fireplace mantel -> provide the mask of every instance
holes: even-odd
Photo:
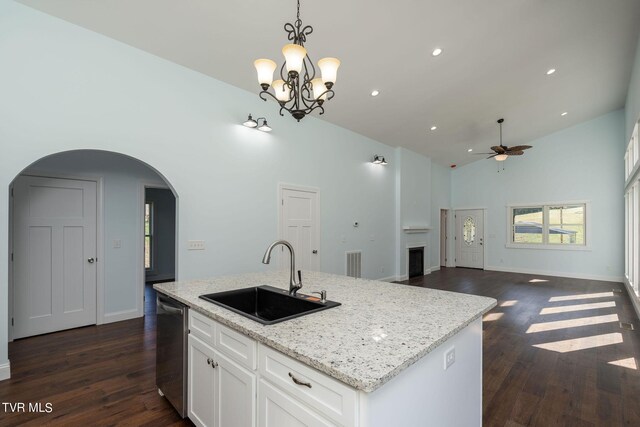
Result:
[[[402,228],[405,233],[409,234],[422,233],[426,233],[431,230],[431,226],[421,225],[414,225],[410,226],[403,226]]]

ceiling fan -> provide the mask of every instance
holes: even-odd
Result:
[[[520,145],[509,147],[503,145],[502,140],[502,124],[504,121],[503,117],[497,121],[500,127],[500,145],[489,147],[494,153],[476,153],[478,154],[485,155],[489,154],[490,155],[487,159],[493,158],[497,161],[502,161],[506,160],[510,156],[516,156],[523,155],[525,150],[533,147],[529,145]]]

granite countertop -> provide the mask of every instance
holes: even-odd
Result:
[[[343,303],[340,306],[273,325],[263,325],[198,297],[203,294],[261,285],[267,285],[288,289],[289,273],[273,271],[180,282],[156,284],[154,289],[187,305],[192,309],[339,380],[357,389],[372,392],[431,351],[496,305],[496,300],[491,298],[348,277],[304,270],[302,295],[323,289],[327,290],[327,299]]]

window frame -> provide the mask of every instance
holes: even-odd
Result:
[[[153,273],[155,270],[155,243],[154,245],[155,223],[154,219],[155,213],[154,205],[153,201],[145,201],[143,211],[143,261],[145,265],[145,272],[149,273]],[[146,268],[145,252],[146,242],[147,236],[149,239],[149,255],[150,267]],[[145,225],[146,207],[149,204],[149,234],[147,234]]]
[[[518,249],[566,250],[581,251],[591,251],[591,234],[590,230],[591,218],[590,200],[575,200],[573,201],[552,202],[538,203],[520,203],[508,204],[506,208],[506,212],[507,240],[504,247]],[[584,244],[575,244],[549,243],[549,208],[576,205],[584,205]],[[514,242],[514,235],[513,210],[518,208],[542,208],[543,213],[542,232],[542,243],[520,243]]]

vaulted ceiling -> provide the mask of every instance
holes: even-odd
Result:
[[[504,136],[506,145],[519,144],[623,107],[640,27],[640,1],[634,0],[348,0],[302,0],[302,20],[315,28],[306,45],[314,61],[325,56],[337,56],[342,62],[335,88],[336,96],[328,105],[323,119],[392,146],[402,146],[429,156],[440,164],[463,164],[483,158],[467,151],[483,152],[498,141],[497,118],[505,117]],[[20,0],[25,4],[252,92],[259,92],[252,60],[266,56],[282,63],[280,49],[287,41],[282,25],[295,19],[295,0],[192,1],[174,0]],[[435,58],[431,53],[438,46],[444,52]],[[381,91],[377,97],[370,96],[373,89]],[[553,67],[557,71],[549,76],[545,73]]]

